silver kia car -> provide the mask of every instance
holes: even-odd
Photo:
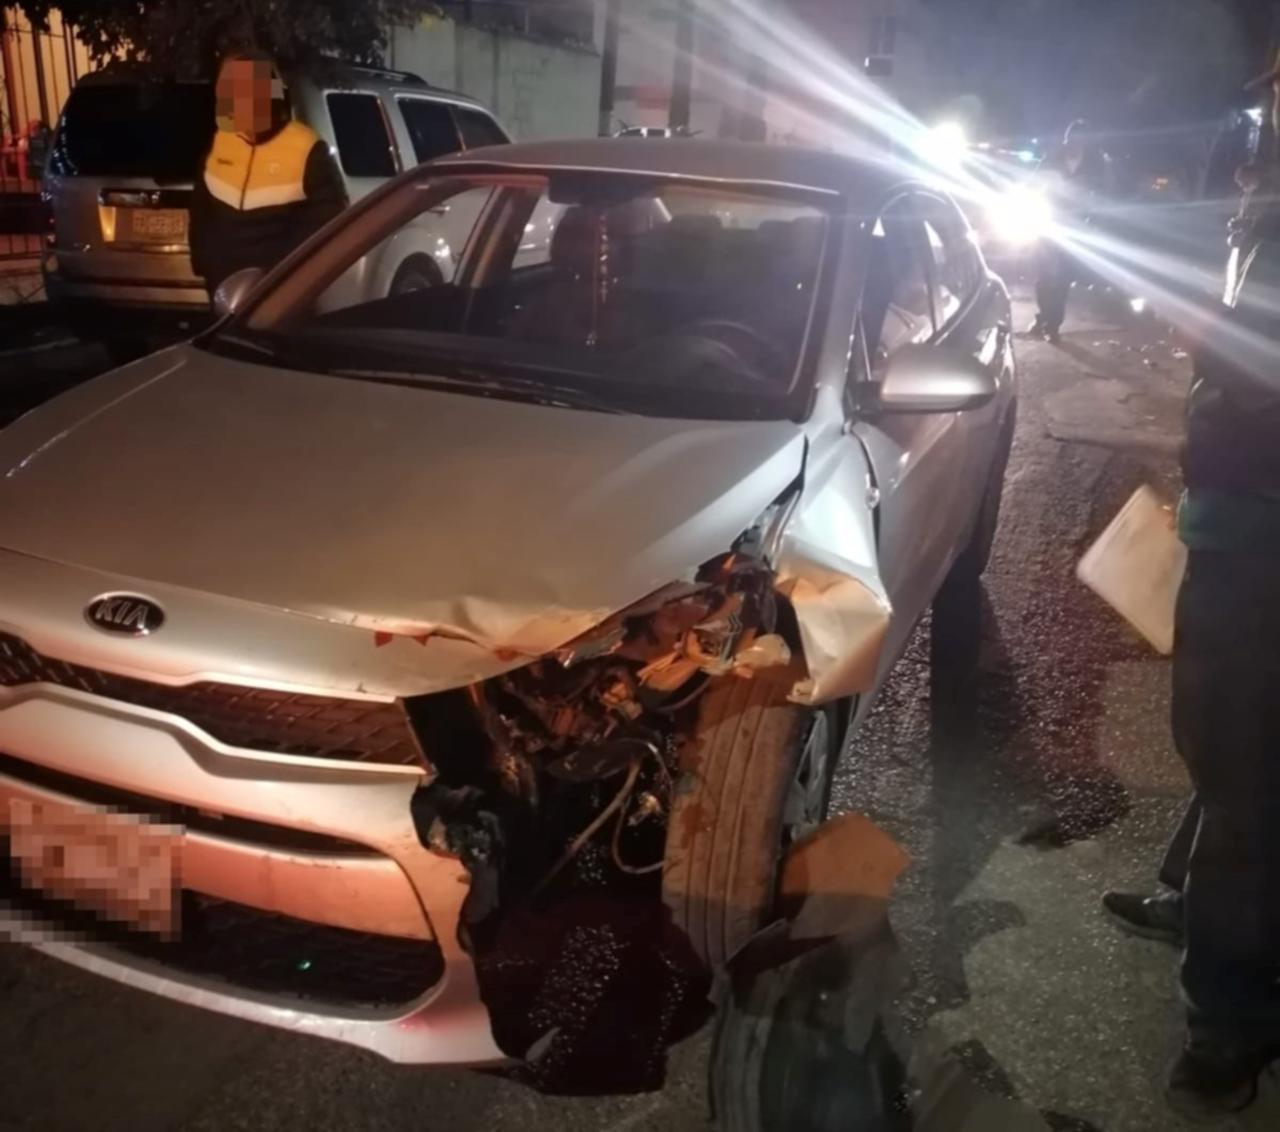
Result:
[[[514,945],[501,926],[570,894],[624,892],[630,905],[657,908],[707,970],[723,964],[774,915],[779,857],[825,817],[833,770],[916,625],[940,594],[976,596],[995,530],[1016,405],[1008,292],[986,266],[964,217],[946,196],[843,155],[695,140],[607,139],[471,150],[410,171],[369,196],[266,276],[233,276],[220,296],[227,317],[202,337],[108,374],[45,405],[0,432],[0,830],[5,848],[0,927],[6,935],[83,968],[180,1001],[365,1047],[397,1062],[484,1065],[520,1057],[517,995],[496,992],[489,948]],[[452,278],[418,290],[386,290],[366,268],[423,216],[454,208],[476,218]]]

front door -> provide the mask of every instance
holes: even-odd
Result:
[[[878,495],[877,529],[880,575],[894,610],[882,664],[882,672],[899,656],[911,631],[931,603],[950,566],[971,516],[965,490],[965,451],[958,413],[926,414],[868,414],[857,419],[853,429],[868,453]],[[931,341],[937,334],[929,264],[930,251],[926,230],[913,195],[901,196],[882,213],[870,242],[870,259],[862,306],[859,356],[865,366],[864,380],[879,381],[895,354],[906,345]]]

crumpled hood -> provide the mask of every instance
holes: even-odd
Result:
[[[721,551],[801,472],[803,431],[791,422],[700,422],[590,413],[263,368],[183,347],[113,374],[50,404],[0,434],[0,545],[33,556],[272,606],[380,632],[415,635],[440,630],[532,656],[555,647]]]

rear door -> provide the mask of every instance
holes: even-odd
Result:
[[[190,195],[215,128],[213,87],[208,83],[82,83],[72,92],[61,117],[46,169],[45,190],[52,206],[55,241],[65,271],[101,279],[172,281],[192,277],[187,253]]]
[[[419,277],[449,281],[478,216],[472,194],[464,194],[435,210],[419,217],[402,233],[394,248],[388,248],[373,275],[374,287],[394,288],[395,280],[411,270]],[[390,101],[398,132],[408,144],[404,157],[405,165],[421,164],[477,145],[507,142],[507,136],[488,114],[449,101],[421,94],[399,93]]]
[[[405,158],[406,164],[421,164],[460,150],[463,144],[451,107],[447,102],[422,96],[397,95],[394,102],[401,119],[410,146]]]
[[[405,159],[406,166],[424,163],[457,151],[509,143],[510,138],[494,118],[481,109],[419,94],[396,94],[394,104],[408,144]]]

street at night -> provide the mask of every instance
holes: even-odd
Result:
[[[1176,1132],[1280,1129],[1280,0],[113,0],[0,0],[0,1132]]]
[[[1171,745],[1168,722],[1169,667],[1073,577],[1078,557],[1136,487],[1147,482],[1173,494],[1188,364],[1168,328],[1156,322],[1119,323],[1105,308],[1081,310],[1059,346],[1020,342],[1021,415],[993,564],[987,578],[978,732],[970,743],[930,739],[927,630],[922,630],[836,778],[836,808],[866,812],[902,843],[913,857],[894,898],[892,918],[915,981],[899,1006],[916,1041],[948,1051],[987,1093],[1017,1098],[1064,1132],[1147,1132],[1182,1128],[1163,1108],[1160,1081],[1178,1042],[1177,951],[1126,936],[1103,918],[1097,901],[1106,887],[1144,887],[1185,801],[1188,784]],[[657,1094],[615,1099],[548,1099],[495,1075],[390,1066],[376,1057],[299,1035],[275,1033],[126,990],[11,945],[0,951],[6,1025],[0,1033],[0,1127],[65,1132],[109,1126],[135,1130],[328,1129],[700,1129],[708,1122],[705,1078],[711,1040],[705,1031],[672,1051],[666,1088]],[[47,354],[4,358],[4,380],[18,385],[54,356],[82,365],[84,348],[67,345]],[[1280,1119],[1280,1086],[1267,1080],[1258,1106],[1222,1128],[1269,1129]]]

